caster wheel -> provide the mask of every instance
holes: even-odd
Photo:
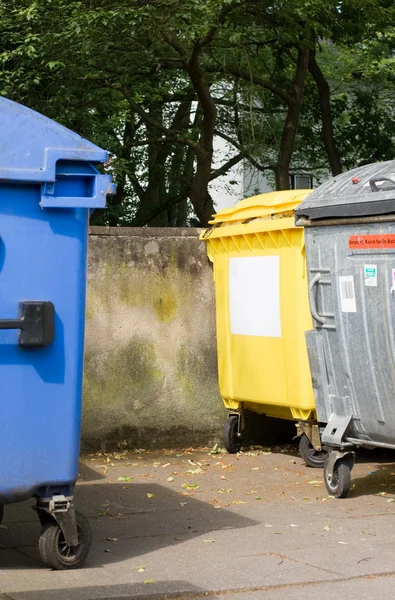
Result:
[[[90,526],[86,518],[80,513],[76,511],[76,516],[78,539],[78,547],[71,547],[66,544],[62,531],[58,524],[53,520],[46,521],[43,526],[39,540],[39,551],[41,558],[45,565],[53,569],[58,570],[74,569],[82,566],[89,552],[91,541],[91,531]]]
[[[324,472],[324,477],[325,483],[328,493],[332,495],[336,498],[345,498],[349,492],[351,480],[351,467],[347,458],[342,458],[336,461],[334,466],[332,478],[329,478],[327,467],[329,454],[325,459]]]
[[[235,415],[231,415],[228,419],[225,425],[224,430],[224,443],[227,450],[231,454],[239,452],[241,448],[242,444],[242,437],[238,435],[238,417]]]
[[[299,452],[301,456],[305,462],[307,466],[314,468],[323,468],[324,466],[326,455],[327,454],[324,450],[318,451],[316,450],[306,435],[302,434],[300,437],[299,446]]]
[[[0,505],[0,523],[1,525],[4,515],[4,506],[2,505]]]

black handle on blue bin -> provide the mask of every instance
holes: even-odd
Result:
[[[48,301],[25,301],[19,303],[18,311],[19,319],[6,319],[0,320],[0,329],[19,329],[20,331],[18,342],[19,346],[26,348],[35,348],[48,346],[53,343],[54,339],[55,329],[54,325],[55,319],[55,312],[53,303]]]

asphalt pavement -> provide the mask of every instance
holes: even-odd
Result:
[[[93,544],[85,567],[81,570],[56,572],[42,566],[37,548],[40,527],[31,502],[8,506],[0,530],[0,600],[25,600],[170,599],[175,598],[221,600],[324,600],[336,597],[359,600],[392,598],[395,580],[394,520],[395,512],[395,459],[393,454],[370,452],[360,455],[352,472],[352,488],[348,497],[342,501],[329,497],[323,483],[322,471],[306,467],[293,446],[250,449],[236,455],[221,453],[211,454],[209,449],[151,452],[143,451],[83,456],[76,494],[76,506],[89,518],[93,533]]]

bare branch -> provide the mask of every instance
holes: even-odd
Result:
[[[225,133],[221,131],[217,130],[215,130],[215,135],[220,137],[226,141],[240,151],[242,150],[240,144],[235,140],[229,136]]]
[[[287,104],[291,103],[292,99],[287,90],[268,80],[262,78],[236,66],[220,68],[219,66],[206,64],[202,66],[206,72],[217,73],[227,73],[245,81],[264,88],[270,91],[276,95]]]
[[[263,107],[259,106],[250,106],[245,104],[241,104],[232,100],[225,100],[214,98],[216,105],[221,106],[227,106],[231,108],[237,108],[242,111],[249,112],[256,112],[266,114],[282,114],[286,111],[284,108],[274,109],[269,110]]]
[[[187,52],[185,48],[177,36],[173,33],[162,27],[161,31],[163,36],[165,40],[180,56],[184,64],[186,64],[188,59]]]
[[[219,168],[214,171],[211,172],[210,176],[209,181],[211,181],[217,178],[226,174],[230,169],[241,161],[244,157],[244,153],[240,152],[240,153],[236,155],[230,159]]]
[[[194,140],[178,135],[175,130],[169,129],[165,127],[160,123],[151,117],[139,104],[135,102],[130,92],[125,87],[123,90],[124,95],[130,106],[143,120],[147,125],[159,131],[170,139],[159,139],[158,141],[166,142],[167,141],[172,141],[188,145],[196,151],[198,151],[198,143]],[[137,145],[145,145],[140,143]]]
[[[243,154],[243,158],[247,160],[258,170],[262,172],[269,170],[274,170],[274,165],[263,166],[254,158],[241,146],[239,142],[235,140],[223,132],[216,130],[215,135],[219,136],[237,149]]]
[[[234,9],[239,7],[244,4],[249,0],[242,0],[238,2],[233,2],[223,6],[218,16],[217,23],[211,27],[207,34],[200,40],[195,44],[194,52],[199,54],[201,50],[210,44],[214,38],[221,24],[223,24],[226,18]]]

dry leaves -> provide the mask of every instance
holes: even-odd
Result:
[[[185,483],[180,486],[187,490],[195,490],[200,488],[200,484],[189,484]]]

